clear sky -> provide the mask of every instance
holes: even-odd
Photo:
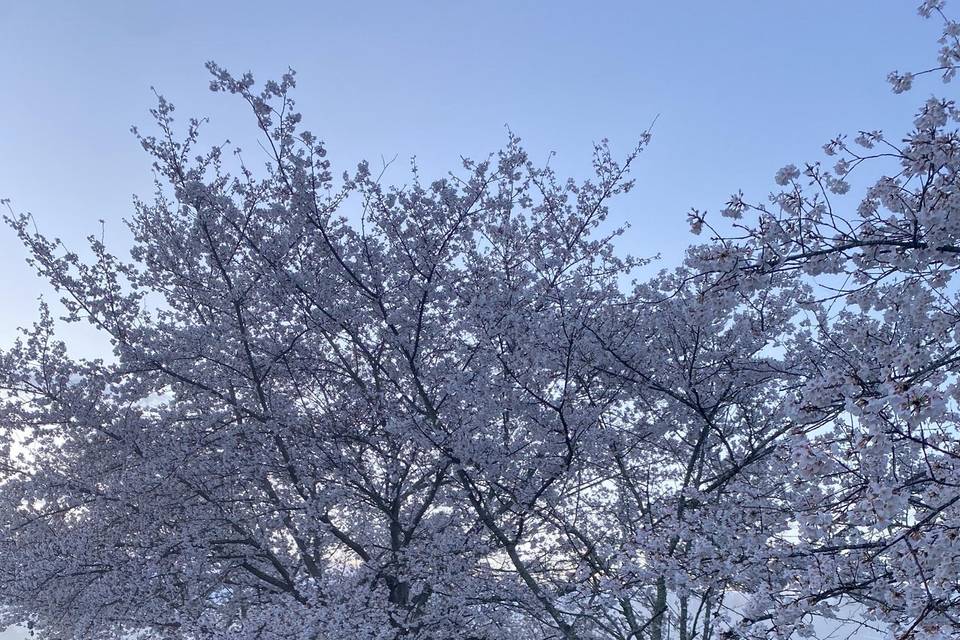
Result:
[[[556,168],[583,177],[589,166],[591,141],[606,137],[625,152],[658,114],[653,142],[636,167],[637,190],[617,203],[612,216],[634,225],[623,246],[633,254],[664,253],[664,265],[675,263],[688,241],[684,214],[692,206],[716,211],[736,188],[761,199],[769,190],[777,167],[820,157],[820,146],[836,133],[878,128],[897,134],[905,131],[918,100],[939,88],[936,80],[908,95],[891,95],[884,79],[889,70],[925,68],[935,58],[937,25],[915,16],[916,1],[864,0],[629,2],[205,2],[170,0],[162,2],[0,0],[0,197],[12,198],[15,210],[33,212],[42,231],[61,237],[75,248],[105,220],[107,242],[121,249],[129,244],[121,219],[131,213],[131,196],[151,194],[150,162],[129,132],[130,124],[148,125],[152,84],[177,104],[180,115],[211,116],[214,138],[250,131],[250,122],[236,101],[208,91],[204,62],[212,59],[238,73],[250,69],[262,79],[279,76],[289,65],[298,71],[298,100],[308,127],[326,140],[334,164],[347,169],[360,158],[400,157],[387,179],[405,182],[406,157],[416,154],[427,177],[455,167],[459,155],[481,156],[504,143],[506,123],[525,140],[535,159],[556,150]],[[34,321],[41,285],[23,262],[24,252],[8,229],[0,229],[0,345],[9,345],[17,326]],[[92,355],[99,347],[92,340],[73,347],[77,355]]]
[[[616,150],[626,151],[657,115],[653,142],[636,167],[637,190],[617,203],[613,217],[633,224],[623,250],[644,255],[663,253],[665,266],[676,262],[689,238],[684,220],[690,206],[716,211],[737,187],[761,199],[769,191],[773,174],[781,165],[819,157],[821,144],[837,133],[865,128],[904,132],[921,94],[891,95],[883,78],[890,69],[921,68],[935,58],[937,25],[916,16],[914,2],[889,0],[809,0],[791,3],[732,0],[721,2],[182,2],[36,2],[0,1],[0,197],[12,198],[15,210],[33,212],[41,229],[80,249],[85,235],[99,232],[98,219],[105,219],[107,243],[124,251],[128,241],[121,219],[131,213],[131,196],[151,194],[150,162],[128,131],[131,124],[148,125],[153,85],[177,105],[180,116],[211,116],[210,142],[239,138],[252,127],[239,103],[209,91],[204,62],[212,59],[236,72],[251,70],[262,79],[279,76],[289,66],[298,70],[298,99],[307,126],[326,141],[335,165],[347,169],[360,159],[398,158],[387,179],[405,182],[408,157],[416,154],[427,177],[456,167],[459,155],[481,156],[503,144],[507,124],[523,138],[535,159],[557,151],[554,165],[563,173],[586,176],[592,141],[608,137]],[[0,308],[0,344],[9,344],[17,326],[33,321],[40,283],[23,263],[24,252],[8,229],[0,229],[3,304]],[[920,92],[938,89],[935,79]]]

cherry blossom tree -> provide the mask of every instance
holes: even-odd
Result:
[[[273,157],[265,176],[258,179],[237,155],[237,176],[228,175],[220,146],[193,158],[201,123],[191,119],[182,140],[174,133],[173,106],[162,98],[154,112],[157,135],[136,134],[155,161],[158,183],[154,202],[139,202],[129,226],[136,244],[128,264],[91,238],[92,264],[32,230],[28,216],[9,216],[39,272],[63,293],[68,321],[89,321],[111,338],[112,361],[73,361],[52,335],[53,318],[44,307],[40,322],[2,358],[4,466],[2,567],[5,621],[33,620],[42,633],[94,638],[141,632],[178,637],[518,637],[545,627],[575,638],[576,616],[561,608],[563,565],[546,564],[532,541],[547,535],[527,514],[545,508],[578,463],[585,442],[617,392],[594,383],[586,329],[617,294],[616,278],[638,262],[614,256],[611,236],[595,237],[609,198],[630,188],[625,171],[647,139],[621,164],[598,145],[593,182],[563,183],[528,161],[517,139],[483,162],[464,162],[465,176],[384,189],[364,165],[335,182],[321,142],[299,127],[292,97],[293,74],[256,90],[250,75],[236,78],[212,64],[213,87],[246,101]],[[352,226],[341,212],[355,202],[360,220]]]
[[[931,97],[919,109],[910,132],[901,140],[876,131],[860,131],[852,141],[840,135],[823,146],[836,163],[829,169],[818,163],[785,167],[776,174],[777,191],[766,204],[748,202],[740,192],[732,197],[723,213],[733,224],[714,232],[714,242],[691,254],[692,262],[721,288],[746,293],[768,287],[771,279],[793,274],[808,288],[797,301],[797,331],[785,346],[798,366],[797,388],[787,398],[791,420],[803,424],[823,422],[823,428],[802,431],[789,441],[791,489],[797,534],[787,553],[769,558],[773,571],[781,573],[779,588],[755,592],[742,621],[759,629],[793,626],[819,608],[829,616],[842,602],[857,602],[865,619],[889,624],[898,638],[944,638],[960,633],[960,507],[960,434],[957,429],[958,293],[956,276],[960,262],[960,228],[957,221],[958,109],[951,99]],[[890,73],[889,80],[896,93],[907,91],[919,77],[939,73],[946,84],[954,78],[960,58],[960,24],[946,17],[942,2],[931,0],[920,5],[920,15],[943,21],[938,65],[917,73]],[[862,180],[869,184],[859,201],[851,201],[851,182]],[[690,214],[695,232],[710,227],[702,213]],[[862,176],[873,166],[882,177]]]
[[[811,636],[818,620],[848,618],[909,638],[944,638],[960,632],[960,435],[957,431],[958,298],[957,109],[949,99],[929,99],[901,144],[874,130],[832,140],[824,148],[837,164],[782,168],[768,204],[733,195],[718,224],[694,210],[691,225],[711,238],[690,248],[683,264],[626,287],[644,260],[616,252],[608,204],[633,186],[628,171],[650,136],[621,159],[597,144],[590,180],[565,180],[531,161],[514,135],[500,151],[428,183],[413,166],[409,184],[390,188],[364,163],[337,176],[321,141],[300,126],[292,73],[260,86],[210,63],[211,87],[246,103],[270,161],[260,170],[220,145],[201,152],[201,121],[178,128],[172,103],[159,97],[151,133],[133,130],[155,164],[156,197],[136,202],[129,262],[92,236],[87,259],[36,231],[31,217],[11,212],[6,219],[28,249],[31,263],[63,296],[64,321],[89,322],[110,339],[113,354],[100,360],[75,360],[54,334],[54,312],[42,304],[39,319],[0,359],[0,624],[28,623],[41,638],[427,639],[679,640]],[[919,12],[944,21],[940,63],[928,72],[890,75],[895,92],[936,71],[950,81],[960,60],[960,27],[931,0]],[[882,176],[853,201],[850,183],[873,166]]]

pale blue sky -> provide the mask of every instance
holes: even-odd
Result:
[[[209,92],[203,63],[211,58],[239,73],[250,68],[262,78],[280,75],[289,65],[298,70],[298,99],[308,126],[326,140],[334,163],[345,169],[361,158],[400,157],[389,178],[404,182],[406,158],[416,153],[427,176],[454,167],[460,154],[480,156],[503,143],[505,123],[523,137],[535,158],[556,150],[555,167],[581,176],[588,170],[591,141],[608,136],[617,150],[626,151],[658,113],[652,145],[636,166],[637,189],[614,208],[614,218],[634,224],[623,248],[637,254],[665,253],[665,264],[674,263],[690,239],[683,219],[691,205],[716,211],[733,190],[762,198],[779,165],[819,157],[821,144],[837,133],[865,128],[904,132],[917,101],[938,87],[935,81],[904,97],[890,94],[883,78],[890,69],[924,68],[935,57],[937,26],[915,16],[915,2],[894,0],[809,0],[791,3],[732,0],[721,2],[339,2],[57,2],[1,0],[0,11],[0,196],[12,198],[15,209],[33,211],[42,230],[77,246],[106,219],[108,242],[124,248],[128,241],[120,219],[130,213],[131,194],[151,194],[149,161],[128,131],[130,124],[148,124],[152,84],[176,103],[181,114],[213,117],[212,133],[226,138],[250,127],[237,103]],[[15,326],[32,322],[41,285],[23,263],[24,253],[9,230],[0,228],[0,346],[11,343]],[[79,356],[97,353],[96,341],[74,345]]]
[[[251,131],[238,102],[208,91],[204,62],[212,59],[237,72],[251,69],[261,78],[279,76],[289,65],[298,71],[298,101],[308,127],[325,139],[336,167],[347,168],[361,158],[400,157],[387,179],[404,182],[408,156],[416,154],[427,177],[456,167],[459,155],[481,156],[503,144],[506,123],[524,139],[535,159],[556,150],[555,167],[582,177],[589,167],[591,141],[608,136],[616,150],[626,151],[657,115],[653,143],[636,166],[637,189],[614,207],[613,218],[634,224],[623,248],[637,254],[664,253],[666,264],[675,263],[688,241],[684,214],[692,206],[716,211],[735,189],[763,198],[779,165],[819,157],[821,145],[836,133],[874,127],[901,134],[921,97],[940,88],[936,79],[913,94],[894,96],[883,79],[890,69],[922,68],[935,58],[937,25],[916,16],[914,2],[894,0],[808,0],[804,2],[439,2],[32,2],[0,1],[0,197],[12,197],[14,209],[33,212],[42,231],[63,237],[74,248],[105,219],[107,242],[122,249],[128,242],[121,218],[131,213],[131,194],[151,194],[150,162],[127,129],[132,124],[148,125],[152,84],[178,105],[178,114],[212,116],[211,141]],[[40,284],[23,263],[24,253],[8,229],[0,229],[0,267],[3,273],[0,344],[9,344],[16,326],[33,321]],[[87,356],[98,348],[89,343],[75,350]]]

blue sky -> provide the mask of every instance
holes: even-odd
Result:
[[[349,168],[362,158],[399,157],[386,179],[400,183],[406,181],[406,159],[415,154],[428,178],[456,167],[460,155],[480,157],[505,142],[505,124],[523,138],[534,159],[557,151],[553,164],[561,174],[587,175],[592,141],[609,137],[615,150],[626,152],[657,115],[652,144],[636,166],[637,189],[614,205],[613,218],[633,225],[622,243],[624,250],[638,255],[664,254],[664,267],[675,263],[690,240],[684,218],[691,205],[716,212],[737,188],[759,199],[771,189],[773,173],[783,164],[821,158],[820,146],[836,133],[878,128],[897,135],[907,130],[913,109],[928,92],[941,90],[935,78],[908,95],[891,95],[884,79],[889,70],[927,68],[935,57],[937,25],[916,16],[915,3],[890,0],[775,2],[405,2],[27,2],[0,2],[0,197],[11,197],[15,210],[33,212],[41,229],[78,249],[104,218],[108,244],[123,252],[129,243],[121,218],[130,215],[132,194],[151,195],[150,162],[129,132],[131,124],[148,125],[153,85],[177,105],[179,115],[211,116],[209,142],[240,139],[251,131],[248,115],[237,101],[208,91],[204,62],[212,59],[238,73],[250,69],[260,78],[277,77],[289,66],[298,70],[297,98],[307,126],[325,140],[336,167]],[[33,322],[41,284],[23,262],[24,252],[9,230],[0,228],[0,267],[4,273],[0,311],[0,345],[10,344],[17,326]],[[101,347],[87,332],[70,330],[76,355],[94,355]]]

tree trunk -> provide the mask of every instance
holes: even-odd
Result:
[[[666,617],[667,599],[667,591],[664,577],[660,576],[657,581],[656,586],[656,597],[653,610],[650,640],[664,640],[663,632]]]
[[[688,622],[688,596],[684,595],[679,599],[679,618],[678,622],[679,630],[679,640],[688,640],[688,630],[687,626]]]
[[[703,640],[710,640],[712,633],[711,608],[711,603],[709,593],[705,596],[704,609],[703,632]]]

